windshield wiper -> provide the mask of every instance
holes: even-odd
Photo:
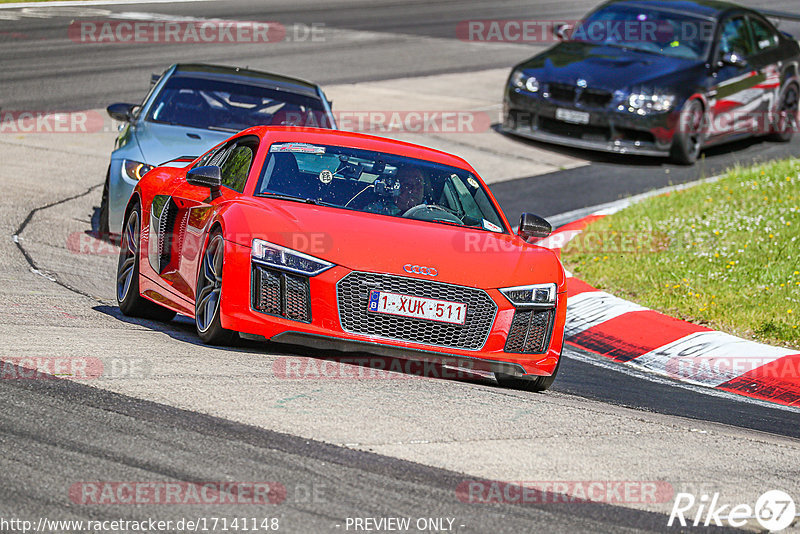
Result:
[[[260,195],[267,198],[274,198],[276,199],[293,201],[315,205],[319,205],[319,202],[314,199],[284,194],[268,192],[265,192]]]
[[[229,132],[233,132],[234,133],[240,131],[235,129],[216,126],[211,125],[206,128],[210,130]]]
[[[335,207],[339,208],[343,207],[336,204],[330,203],[315,199],[285,194],[268,192],[263,192],[258,196],[269,198],[273,198],[282,200],[286,200],[309,204],[322,206]]]

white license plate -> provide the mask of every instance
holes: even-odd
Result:
[[[465,324],[467,305],[463,303],[405,295],[374,290],[369,295],[368,311],[378,313],[456,324]]]
[[[569,109],[557,108],[555,115],[557,119],[567,122],[577,124],[589,124],[590,114],[587,112],[578,111]]]

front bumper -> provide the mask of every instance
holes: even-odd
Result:
[[[566,311],[566,294],[559,294],[550,327],[541,352],[533,353],[505,352],[507,339],[514,324],[515,308],[496,290],[485,291],[495,306],[485,340],[476,349],[470,350],[449,346],[429,344],[349,331],[344,327],[340,317],[338,287],[340,281],[353,272],[345,267],[336,266],[308,280],[309,304],[310,317],[303,315],[303,320],[289,319],[290,307],[285,307],[283,312],[266,313],[255,309],[253,296],[256,289],[254,270],[250,258],[250,247],[229,243],[234,252],[226,255],[223,283],[223,288],[236,288],[226,292],[222,301],[222,326],[239,332],[260,336],[274,341],[328,350],[365,352],[384,356],[437,361],[441,363],[470,369],[518,375],[548,376],[553,373],[561,352]],[[426,281],[422,278],[388,276],[409,280]]]
[[[123,163],[124,159],[113,157],[110,162],[109,175],[109,229],[112,234],[120,234],[122,228],[124,213],[137,182],[127,176],[123,169]]]
[[[615,153],[662,157],[670,154],[673,136],[678,119],[677,112],[638,114],[612,108],[586,108],[570,102],[560,102],[516,89],[508,89],[504,101],[503,122],[501,128],[503,132],[539,141],[577,148]],[[569,123],[555,117],[558,108],[589,114],[589,119],[587,124]]]

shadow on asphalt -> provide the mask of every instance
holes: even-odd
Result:
[[[492,129],[504,136],[519,142],[521,146],[528,146],[570,157],[581,159],[594,163],[599,163],[628,166],[632,165],[644,167],[670,167],[677,168],[692,167],[671,162],[669,158],[663,157],[642,156],[633,154],[620,154],[569,147],[557,144],[538,141],[502,132],[499,123],[492,124]],[[762,146],[762,148],[769,148],[773,145],[779,146],[787,144],[774,141],[765,136],[758,136],[707,147],[702,151],[700,159],[709,158],[731,157],[752,147]]]
[[[480,384],[498,387],[496,381],[486,375],[465,369],[442,365],[434,362],[377,355],[365,352],[347,352],[272,342],[259,336],[240,336],[233,345],[219,348],[235,352],[298,358],[284,364],[289,367],[282,368],[282,372],[296,374],[289,378],[349,379],[353,378],[392,379],[398,378],[415,379],[438,379]],[[179,315],[169,322],[163,322],[124,316],[117,306],[98,305],[92,309],[125,323],[135,325],[166,334],[176,340],[197,346],[207,347],[196,334],[194,320]],[[301,360],[305,358],[316,360],[316,364]],[[350,370],[347,365],[357,366],[358,370]],[[326,365],[321,362],[328,362],[341,365]]]

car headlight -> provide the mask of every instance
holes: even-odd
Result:
[[[557,288],[553,282],[548,284],[538,284],[505,288],[499,290],[511,303],[518,307],[535,306],[551,306],[555,305]]]
[[[140,162],[126,159],[127,160],[123,160],[123,170],[130,179],[138,181],[148,172],[154,168],[154,166]]]
[[[517,88],[524,89],[530,92],[538,92],[540,88],[540,85],[538,81],[535,77],[527,75],[521,71],[513,71],[511,78],[511,85]]]
[[[252,246],[251,256],[254,261],[279,269],[309,276],[314,276],[334,266],[334,264],[309,255],[268,242],[260,239],[253,239]]]
[[[675,101],[675,95],[665,93],[658,91],[653,92],[647,91],[633,91],[628,95],[627,102],[630,111],[637,111],[641,110],[645,112],[651,111],[658,112],[663,112],[671,109]]]

